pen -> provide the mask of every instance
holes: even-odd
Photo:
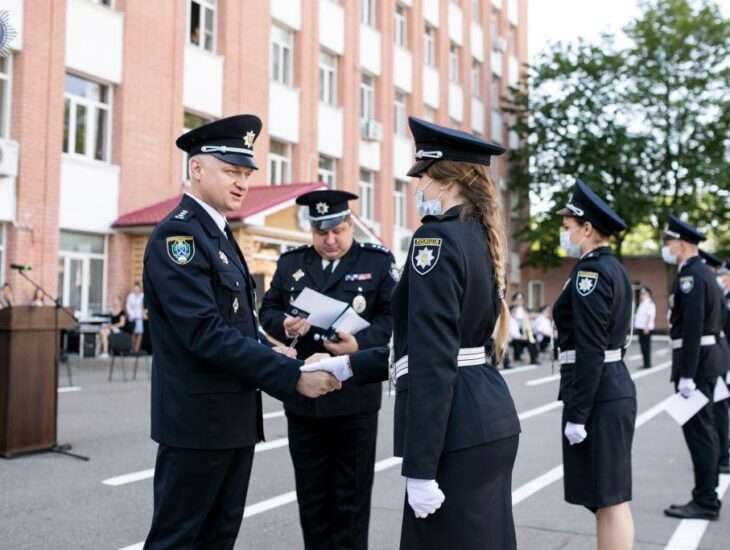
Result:
[[[297,343],[300,337],[300,333],[297,333],[290,345],[288,346],[287,351],[287,352],[292,350]]]

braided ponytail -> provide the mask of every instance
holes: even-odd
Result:
[[[445,160],[434,163],[425,170],[429,177],[443,182],[454,181],[459,185],[461,195],[464,199],[464,207],[462,211],[462,219],[474,219],[482,226],[486,234],[487,251],[491,257],[495,285],[500,303],[497,323],[493,336],[495,353],[498,360],[502,360],[506,350],[510,316],[506,300],[506,283],[507,241],[500,192],[492,177],[488,167],[482,164],[459,162]]]

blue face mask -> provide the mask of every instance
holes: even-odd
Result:
[[[434,182],[432,178],[429,183],[423,188],[418,187],[415,193],[415,200],[419,215],[421,217],[428,215],[440,215],[442,212],[442,205],[440,197],[443,192],[443,189],[436,199],[429,200],[425,200],[424,196],[426,188]]]

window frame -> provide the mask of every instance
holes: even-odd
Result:
[[[367,222],[374,222],[375,186],[375,176],[373,171],[361,168],[360,168],[358,185],[360,209],[360,217]],[[363,179],[364,174],[368,175],[368,179]]]
[[[7,262],[6,251],[6,247],[5,243],[7,238],[6,229],[7,224],[4,222],[0,222],[0,285],[3,285],[5,281],[5,265]]]
[[[337,167],[335,158],[320,153],[318,157],[318,164],[317,173],[319,181],[326,184],[329,189],[336,189],[336,171]],[[323,167],[322,165],[323,161],[330,163],[330,167]]]
[[[408,227],[407,204],[406,200],[407,190],[406,192],[407,183],[403,181],[397,180],[395,182],[393,194],[394,200],[394,211],[393,222],[395,227],[399,229],[404,229]]]
[[[12,108],[11,103],[12,99],[13,77],[13,55],[12,52],[6,57],[2,57],[5,63],[5,72],[0,71],[0,80],[4,82],[3,94],[0,98],[0,139],[9,139],[10,135],[10,127]]]
[[[58,255],[59,263],[63,260],[63,271],[59,273],[62,277],[59,293],[64,308],[73,305],[69,303],[71,283],[69,266],[71,261],[81,261],[82,275],[80,304],[78,309],[85,314],[90,314],[89,303],[91,284],[91,260],[102,260],[101,302],[100,307],[101,311],[106,308],[108,252],[108,239],[107,235],[92,233],[85,234],[96,237],[103,237],[103,252],[84,252],[64,250],[59,246]],[[62,232],[84,234],[84,232],[62,230]]]
[[[361,73],[359,92],[359,115],[361,123],[375,120],[375,77],[366,73]],[[367,78],[371,82],[369,83],[364,82]]]
[[[319,88],[318,93],[319,102],[331,106],[337,106],[337,100],[338,92],[337,88],[338,68],[338,56],[320,48],[318,64],[318,71],[319,79],[318,84]],[[323,60],[323,56],[329,56],[333,62],[332,66],[328,64]]]
[[[267,177],[268,185],[283,185],[291,182],[292,147],[289,143],[271,138],[269,145],[269,152],[267,161],[268,171]],[[285,154],[273,152],[273,144],[281,144],[285,149]],[[276,174],[277,179],[273,178]]]
[[[449,81],[457,84],[461,81],[459,79],[460,73],[459,69],[460,53],[460,49],[458,45],[452,42],[449,48]]]
[[[396,3],[394,13],[394,41],[395,45],[404,49],[407,49],[407,7],[399,3]]]
[[[424,65],[434,68],[436,67],[436,29],[432,26],[426,23],[425,26],[423,35],[424,45]]]
[[[294,33],[292,30],[272,22],[271,26],[270,49],[270,66],[269,68],[270,80],[289,87],[293,86]],[[274,30],[275,29],[281,30],[289,39],[288,43],[279,39]],[[278,59],[278,73],[275,68]]]
[[[377,23],[376,16],[377,18],[376,7],[376,0],[360,0],[360,23],[369,27],[376,28]]]
[[[65,115],[67,101],[69,105],[68,110],[69,119],[68,124],[68,151],[62,149],[63,154],[74,158],[85,159],[89,161],[110,164],[112,155],[111,147],[113,104],[113,86],[99,81],[80,76],[72,72],[66,71],[66,77],[71,76],[100,86],[106,90],[107,98],[106,103],[76,95],[67,91],[64,85],[64,131],[66,126]],[[76,144],[77,116],[79,106],[83,106],[86,110],[86,119],[84,152],[78,153],[75,149]],[[99,110],[106,111],[106,126],[103,138],[104,158],[100,159],[96,158],[97,116]],[[64,144],[66,139],[62,139],[62,148]]]
[[[472,63],[470,71],[470,77],[471,95],[475,97],[481,97],[481,87],[482,64],[476,58],[472,58]]]
[[[394,96],[394,134],[400,136],[407,137],[407,117],[406,98],[406,94],[397,89],[396,88]]]
[[[217,53],[218,7],[217,0],[189,0],[187,4],[188,8],[187,44],[212,53]],[[198,43],[192,42],[192,22],[193,4],[197,4],[200,10],[199,15],[200,23],[199,27]],[[213,20],[211,34],[211,43],[210,47],[206,47],[205,42],[205,24],[207,20],[206,14],[207,10],[211,11]],[[200,31],[202,28],[202,35]]]

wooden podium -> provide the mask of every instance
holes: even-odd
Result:
[[[18,454],[36,451],[50,450],[56,442],[57,385],[56,356],[60,330],[72,328],[75,324],[63,311],[56,312],[54,307],[35,307],[20,306],[0,310],[0,455],[8,458]]]

